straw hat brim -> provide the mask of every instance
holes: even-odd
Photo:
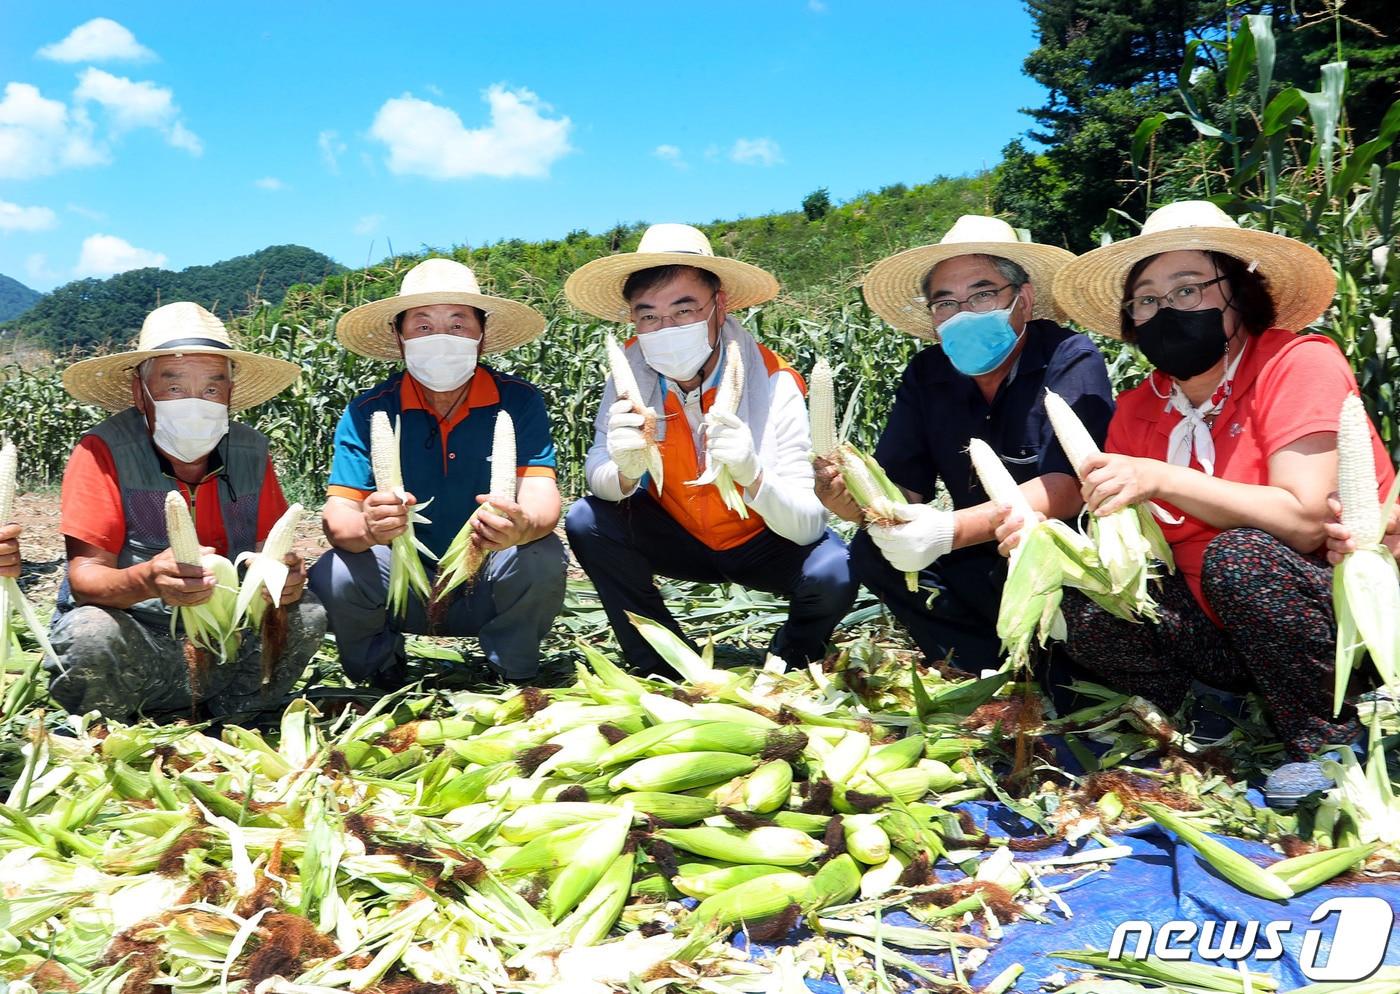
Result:
[[[503,297],[444,290],[393,296],[363,304],[342,315],[336,325],[336,337],[346,349],[365,357],[397,362],[403,357],[392,324],[398,314],[416,307],[459,302],[487,312],[484,342],[481,355],[500,353],[526,343],[540,336],[547,325],[544,316],[527,305]]]
[[[630,308],[622,293],[625,282],[633,273],[662,266],[681,265],[705,270],[717,276],[726,295],[728,311],[737,311],[763,303],[776,297],[780,288],[776,278],[759,267],[731,258],[680,252],[649,252],[645,253],[624,253],[592,260],[571,274],[564,287],[566,297],[574,308],[607,321],[624,323],[630,320]]]
[[[163,356],[210,355],[228,359],[234,364],[234,381],[230,404],[230,411],[240,411],[260,404],[280,393],[298,380],[302,367],[294,362],[242,350],[207,347],[138,350],[81,360],[65,370],[62,379],[66,391],[80,402],[101,407],[109,411],[118,412],[132,406],[131,382],[137,366],[145,360]]]
[[[1311,246],[1284,236],[1251,229],[1203,226],[1171,229],[1125,239],[1086,253],[1064,267],[1055,280],[1054,297],[1077,324],[1114,339],[1121,338],[1121,308],[1128,274],[1137,263],[1150,256],[1177,250],[1217,251],[1249,263],[1257,261],[1257,271],[1266,277],[1277,311],[1276,326],[1295,332],[1306,328],[1326,311],[1335,295],[1336,277],[1329,262]]]
[[[1032,317],[1060,320],[1063,316],[1055,304],[1052,287],[1057,272],[1075,258],[1068,250],[1049,245],[991,241],[951,243],[925,246],[907,250],[881,260],[868,273],[863,284],[863,293],[868,304],[884,321],[901,331],[928,340],[936,340],[930,315],[923,299],[922,281],[932,268],[944,260],[967,255],[990,255],[1012,260],[1024,269],[1036,291],[1036,302]]]

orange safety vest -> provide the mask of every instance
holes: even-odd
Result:
[[[712,485],[688,486],[687,481],[696,480],[701,474],[701,463],[679,394],[673,390],[667,390],[663,413],[667,423],[666,433],[660,444],[665,485],[662,493],[657,493],[654,480],[649,483],[650,491],[669,515],[689,533],[709,548],[719,551],[735,548],[757,535],[767,525],[752,507],[746,520],[725,506],[716,488]],[[787,361],[760,344],[759,348],[769,377],[780,371],[792,375],[805,397],[806,386],[802,377]],[[701,394],[701,410],[708,411],[718,387],[711,387]]]

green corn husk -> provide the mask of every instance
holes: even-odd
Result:
[[[655,791],[635,791],[617,795],[613,803],[628,804],[639,813],[652,816],[670,825],[682,826],[692,824],[713,816],[717,813],[718,807],[714,801],[705,797],[697,797],[683,794]]]
[[[1159,824],[1169,829],[1194,849],[1208,863],[1235,886],[1252,894],[1274,900],[1286,900],[1294,896],[1294,891],[1285,881],[1200,830],[1171,809],[1153,802],[1141,802],[1140,806]]]
[[[585,802],[544,802],[515,810],[499,827],[498,836],[508,844],[521,845],[555,830],[584,822],[604,820],[616,816],[617,808],[610,805]]]
[[[805,912],[812,913],[846,903],[854,897],[859,890],[861,881],[861,869],[850,854],[842,854],[826,862],[813,876],[808,889],[799,902]]]
[[[781,913],[808,894],[811,877],[790,871],[764,875],[747,881],[702,901],[692,914],[693,928],[710,925],[727,926],[743,923],[756,924]]]
[[[892,743],[872,748],[859,770],[860,775],[882,777],[887,774],[910,767],[925,756],[926,742],[924,735],[914,733]]]
[[[1048,953],[1053,957],[1086,965],[1105,975],[1132,978],[1140,978],[1166,985],[1182,985],[1193,989],[1241,994],[1251,989],[1258,994],[1265,994],[1278,990],[1278,981],[1267,974],[1250,972],[1248,982],[1238,969],[1214,966],[1186,961],[1166,961],[1154,956],[1139,959],[1126,955],[1114,961],[1105,953],[1094,950],[1067,950]]]
[[[889,525],[900,523],[895,507],[909,503],[903,493],[890,479],[875,459],[847,442],[837,446],[828,458],[838,466],[847,491],[860,509],[866,524]],[[905,572],[906,587],[912,593],[919,589],[918,572]]]
[[[799,830],[770,826],[746,831],[713,827],[702,827],[686,829],[664,829],[656,833],[657,837],[677,848],[706,858],[738,863],[760,863],[784,866],[798,866],[807,864],[825,851],[825,846]]]
[[[1365,844],[1304,854],[1275,862],[1268,867],[1268,871],[1288,885],[1297,895],[1330,881],[1338,875],[1363,863],[1381,847],[1381,842]]]
[[[651,757],[637,761],[608,781],[608,788],[614,791],[628,790],[654,792],[675,792],[712,785],[752,771],[760,762],[754,757],[714,752],[690,752]]]
[[[890,857],[891,847],[890,837],[880,824],[883,814],[875,813],[862,815],[858,814],[845,815],[842,824],[845,843],[848,853],[867,866],[882,864]]]
[[[636,857],[634,853],[624,853],[614,861],[582,902],[560,925],[560,935],[568,945],[575,947],[593,945],[603,941],[616,923],[625,905],[632,888]]]
[[[683,895],[703,900],[724,892],[740,884],[759,877],[777,873],[790,873],[790,868],[764,864],[741,864],[725,866],[716,866],[704,864],[682,864],[679,868],[681,872],[671,880],[672,885]]]
[[[612,864],[617,861],[625,845],[632,818],[629,809],[620,814],[596,824],[581,836],[573,859],[564,865],[551,883],[546,893],[545,902],[551,922],[557,922],[577,905],[603,878]]]

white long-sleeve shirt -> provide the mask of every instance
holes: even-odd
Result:
[[[814,472],[810,461],[811,441],[805,400],[794,375],[778,370],[764,379],[750,371],[745,378],[745,399],[751,404],[767,399],[761,438],[754,437],[762,472],[756,489],[744,488],[744,500],[773,532],[799,545],[816,542],[826,529],[827,513],[814,491]],[[591,493],[605,500],[618,501],[634,494],[637,484],[624,493],[617,466],[608,455],[606,444],[608,413],[617,396],[610,376],[595,425],[595,438],[586,458],[585,473]],[[690,430],[698,452],[703,452],[700,435],[703,418],[700,396],[723,375],[722,361],[708,380],[687,395],[671,380],[661,384],[661,377],[646,367],[638,371],[639,348],[627,349],[642,391],[648,393],[647,374],[656,386],[654,408],[661,410],[664,393],[672,390],[680,396],[687,425],[667,424],[666,430]],[[732,318],[725,321],[725,337],[748,338],[743,344],[752,346],[752,338]],[[687,486],[686,481],[666,481],[665,486]],[[742,400],[739,408],[741,418],[746,406]]]

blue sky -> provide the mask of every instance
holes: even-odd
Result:
[[[705,221],[795,208],[806,194],[825,185],[837,201],[895,182],[915,183],[994,165],[1004,144],[1029,125],[1019,109],[1040,103],[1043,91],[1019,71],[1032,42],[1032,24],[1020,1],[857,3],[852,0],[714,0],[703,5],[602,3],[424,3],[405,6],[347,3],[60,3],[7,0],[0,17],[0,271],[43,291],[74,278],[156,263],[177,270],[292,241],[354,266],[397,250],[551,237],[638,220]]]

